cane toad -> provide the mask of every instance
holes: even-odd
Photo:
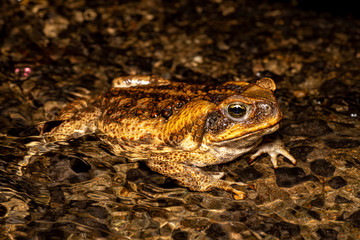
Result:
[[[258,148],[264,134],[270,134],[278,129],[282,114],[273,93],[276,88],[275,83],[270,78],[264,78],[252,83],[236,81],[227,82],[220,85],[194,85],[178,82],[172,82],[159,77],[149,76],[119,77],[113,81],[113,86],[110,90],[93,101],[77,100],[67,105],[60,113],[57,120],[63,122],[46,135],[50,141],[63,141],[97,131],[100,139],[109,145],[115,155],[123,156],[132,161],[140,160],[144,161],[150,169],[176,180],[181,185],[195,191],[207,191],[214,187],[233,192],[239,200],[245,197],[245,193],[232,187],[231,184],[238,184],[219,179],[224,175],[202,171],[199,167],[229,162],[257,147],[258,151],[250,158],[253,159],[264,152],[268,152],[275,169],[277,165],[277,157],[280,153],[296,164],[295,159],[287,152],[278,140]]]

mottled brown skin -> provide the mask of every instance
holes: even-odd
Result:
[[[234,183],[218,179],[222,176],[202,171],[199,167],[228,162],[257,147],[264,135],[274,132],[278,129],[278,124],[282,117],[278,104],[273,94],[276,87],[273,81],[268,78],[260,79],[254,84],[243,82],[227,82],[221,85],[192,85],[185,83],[173,82],[157,77],[145,76],[120,77],[113,81],[113,88],[93,101],[77,100],[66,106],[60,113],[57,120],[64,121],[47,135],[51,141],[61,141],[98,131],[101,139],[112,147],[113,152],[117,155],[126,157],[130,160],[142,160],[153,170],[176,180],[182,185],[196,191],[207,191],[214,187],[235,193],[238,199],[244,198],[246,194],[230,186]],[[257,156],[264,152],[269,152],[274,166],[277,167],[277,155],[281,154],[287,157],[295,164],[295,159],[285,150],[279,141],[266,146],[253,155]]]

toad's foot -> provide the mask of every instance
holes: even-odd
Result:
[[[222,180],[218,180],[213,184],[213,188],[214,187],[225,190],[226,191],[231,192],[235,195],[233,196],[235,200],[242,200],[246,198],[246,193],[237,189],[236,189],[230,185],[236,185],[244,187],[245,186],[249,187],[253,189],[254,187],[253,185],[249,185],[245,183],[239,182],[233,182]]]
[[[274,168],[278,168],[277,159],[278,155],[282,155],[288,159],[295,165],[296,163],[296,159],[286,150],[284,145],[282,141],[278,138],[273,141],[263,143],[257,147],[257,151],[253,154],[251,156],[249,161],[248,162],[249,164],[253,162],[257,157],[264,153],[268,153],[270,155],[271,161],[274,167]]]
[[[237,200],[241,200],[247,197],[245,193],[232,187],[231,184],[237,185],[244,186],[248,185],[244,183],[230,182],[219,179],[222,174],[215,174],[206,172],[196,167],[191,166],[181,163],[173,162],[169,161],[155,160],[148,160],[146,163],[149,168],[157,172],[176,180],[181,186],[187,187],[191,190],[196,191],[209,191],[213,188],[218,188],[235,194],[234,197]]]

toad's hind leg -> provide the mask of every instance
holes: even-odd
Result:
[[[246,185],[244,184],[233,183],[219,179],[219,176],[216,175],[214,176],[210,173],[205,172],[200,169],[196,167],[186,165],[182,163],[165,161],[159,160],[148,160],[146,163],[149,168],[157,172],[176,180],[182,186],[187,187],[191,190],[196,191],[209,191],[213,188],[217,188],[225,190],[234,193],[236,199],[243,199],[247,196],[245,193],[232,187],[231,184]]]
[[[63,121],[60,125],[51,130],[50,132],[45,134],[48,140],[53,141],[61,141],[66,140],[72,138],[77,138],[82,136],[86,134],[93,133],[96,129],[96,123],[101,114],[100,110],[92,105],[88,106],[87,102],[84,100],[75,100],[75,101],[67,105],[60,113],[56,120]]]

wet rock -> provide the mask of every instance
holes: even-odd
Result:
[[[147,239],[156,238],[154,237],[158,236],[158,232],[157,228],[156,230],[157,226],[148,226],[148,228],[146,229],[142,229],[138,232],[140,232],[140,239]]]
[[[274,236],[281,239],[289,239],[293,237],[293,236],[297,236],[300,232],[300,227],[297,225],[291,223],[285,222],[279,222],[274,225],[267,231],[265,232],[269,233]]]
[[[85,216],[83,217],[78,217],[73,220],[74,221],[79,223],[79,224],[87,226],[87,227],[93,231],[95,232],[91,234],[98,235],[105,237],[109,235],[109,230],[108,226],[93,218],[90,218]]]
[[[290,149],[290,152],[292,156],[294,156],[295,159],[300,160],[303,162],[306,162],[308,154],[312,152],[314,148],[315,147],[307,146],[298,146],[300,147],[295,147]]]
[[[310,216],[319,221],[321,221],[321,217],[320,214],[315,211],[309,210],[307,212]]]
[[[206,228],[210,223],[209,219],[202,217],[194,217],[196,218],[183,219],[185,220],[181,221],[181,225],[186,228],[200,228],[198,229]]]
[[[316,207],[322,208],[323,207],[325,202],[324,197],[325,196],[319,195],[315,196],[315,200],[314,198],[311,202],[310,200],[310,205]]]
[[[246,221],[246,226],[252,230],[260,232],[264,232],[271,235],[281,239],[291,239],[291,237],[299,235],[300,229],[299,225],[297,225],[290,223],[282,221],[276,221],[267,217],[257,218],[253,218],[253,217]]]
[[[207,58],[212,61],[219,62],[223,62],[227,60],[226,56],[223,56],[219,54],[205,54],[204,57]]]
[[[310,167],[312,172],[318,175],[326,177],[332,177],[336,168],[330,163],[324,159],[317,159],[319,160],[315,160],[310,163]]]
[[[196,84],[206,83],[217,82],[215,78],[214,80],[212,77],[196,72],[189,68],[181,65],[178,65],[176,68],[175,73],[181,76],[181,78],[179,79],[175,78],[172,80],[177,80],[186,82],[191,83],[198,83]]]
[[[320,238],[320,240],[337,240],[338,232],[336,230],[332,229],[325,229],[319,228],[316,232],[317,234]]]
[[[141,73],[151,73],[152,69],[152,65],[153,59],[151,58],[141,56],[137,56],[133,55],[134,56],[129,57],[128,61],[125,63],[129,66],[135,66],[139,68]]]
[[[360,228],[360,210],[359,210],[355,212],[350,216],[350,217],[345,220],[349,222],[356,227]]]
[[[18,137],[29,136],[37,136],[39,135],[39,131],[33,126],[27,126],[20,123],[16,123],[17,125],[17,127],[15,128],[10,128],[7,133],[9,135]]]
[[[338,140],[339,139],[335,140],[327,140],[325,141],[325,145],[333,149],[351,148],[355,148],[359,146],[360,146],[360,142],[359,140],[347,139],[342,139]]]
[[[340,176],[337,176],[333,178],[329,181],[330,188],[331,186],[334,189],[338,189],[342,187],[347,185],[347,181],[345,180]]]
[[[2,217],[6,215],[7,211],[7,209],[4,205],[0,204],[0,217]]]
[[[294,186],[299,184],[305,181],[312,180],[318,180],[312,176],[307,176],[305,173],[303,169],[296,167],[290,168],[286,167],[281,168],[275,169],[276,178],[276,182],[279,187],[286,187],[286,188]]]
[[[92,168],[88,163],[77,157],[69,157],[62,155],[58,155],[52,156],[50,160],[51,164],[47,170],[52,180],[57,181],[67,181],[75,183],[86,181],[92,178],[92,174],[89,170]]]
[[[57,186],[56,187],[50,188],[49,188],[51,199],[51,201],[55,203],[64,204],[65,200],[65,198],[63,190],[62,191],[61,187]]]
[[[97,15],[96,11],[95,11],[92,9],[86,9],[83,14],[84,20],[88,21],[92,21],[96,19]]]
[[[292,136],[302,136],[311,137],[324,136],[322,135],[328,134],[332,132],[332,129],[328,127],[327,122],[323,120],[319,119],[313,119],[309,120],[305,120],[300,122],[294,123],[289,124],[282,127],[281,132],[284,134]]]
[[[319,59],[312,61],[311,62],[307,62],[303,63],[303,67],[302,69],[306,71],[313,71],[317,69],[324,69],[322,68],[326,67],[326,62],[323,60],[317,60]]]
[[[220,83],[223,83],[229,81],[233,81],[235,77],[233,74],[224,74],[215,79]]]
[[[56,38],[60,33],[61,32],[68,28],[69,22],[70,24],[69,20],[59,15],[58,15],[45,21],[45,24],[43,29],[43,33],[49,38]]]
[[[347,160],[346,161],[345,167],[347,168],[351,168],[355,167],[355,164],[354,163]]]
[[[181,229],[177,229],[175,230],[174,230],[171,237],[173,238],[171,239],[178,240],[184,240],[188,239],[188,232],[180,230]]]
[[[91,215],[97,218],[102,219],[106,219],[109,215],[107,211],[104,207],[98,206],[90,206],[86,208],[87,212]]]
[[[40,231],[38,234],[38,238],[41,239],[49,239],[54,240],[67,239],[70,234],[68,233],[64,233],[66,232],[60,229],[55,229],[53,228],[46,231]]]
[[[337,195],[335,199],[335,203],[341,204],[346,203],[353,203],[353,201],[338,195]]]
[[[227,210],[232,213],[229,216],[229,218],[222,218],[225,220],[235,220],[241,222],[245,222],[249,220],[251,221],[251,220],[255,215],[256,217],[256,212],[252,209],[248,209],[240,210],[235,207],[236,208],[232,207]]]
[[[159,198],[158,197],[157,202],[160,208],[161,207],[168,207],[177,206],[181,206],[185,203],[179,199],[171,198]]]
[[[358,192],[355,196],[358,198],[360,198],[360,192]]]
[[[328,96],[342,94],[348,91],[349,87],[341,80],[337,78],[336,78],[325,81],[320,87],[320,92]]]
[[[55,209],[49,209],[48,212],[47,210],[45,215],[44,215],[42,220],[49,221],[54,221],[65,214],[66,212],[65,208],[59,208]]]
[[[206,231],[206,237],[209,239],[215,240],[220,239],[230,239],[228,235],[228,233],[223,227],[223,226],[217,223],[212,223]]]
[[[172,227],[170,223],[166,223],[168,224],[163,225],[160,230],[160,234],[164,236],[170,236],[172,232]]]
[[[126,180],[135,182],[137,180],[141,179],[142,175],[143,175],[139,169],[129,169],[126,173]]]
[[[90,206],[94,203],[96,202],[89,200],[91,201],[81,201],[73,200],[69,202],[69,207],[72,208],[73,208],[78,211],[85,211],[85,209],[89,206]]]
[[[90,170],[91,170],[91,165],[88,163],[78,158],[71,158],[70,161],[70,166],[72,170],[76,173],[87,172]]]
[[[253,167],[255,166],[249,166],[243,169],[237,169],[233,171],[233,174],[236,176],[243,182],[252,181],[260,178],[264,175],[259,171],[258,171]]]
[[[265,77],[273,79],[276,82],[274,83],[278,83],[284,80],[283,77],[273,72],[266,70],[264,71],[260,71],[256,73],[256,75],[259,79],[261,78],[265,78]]]

